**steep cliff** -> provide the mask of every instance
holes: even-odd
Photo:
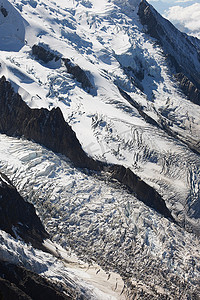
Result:
[[[170,212],[167,208],[163,199],[159,194],[146,184],[129,169],[116,165],[109,165],[93,159],[87,156],[83,150],[75,134],[69,125],[65,121],[59,108],[53,109],[49,111],[46,109],[33,109],[29,108],[19,95],[14,92],[10,83],[3,76],[0,81],[0,132],[4,133],[11,136],[23,136],[28,139],[32,140],[45,146],[55,152],[63,154],[72,160],[76,167],[87,168],[91,170],[102,171],[106,170],[112,173],[112,177],[117,179],[120,182],[126,185],[131,191],[135,193],[138,198],[146,204],[165,216],[173,219]],[[124,172],[129,175],[128,177],[124,176]]]
[[[32,139],[36,142],[41,144],[54,151],[65,155],[71,159],[76,166],[83,167],[87,167],[93,169],[99,169],[98,164],[92,159],[88,157],[82,149],[80,144],[71,128],[65,121],[59,108],[55,108],[50,111],[46,109],[30,109],[22,99],[19,94],[15,93],[10,83],[3,76],[0,81],[0,113],[1,117],[0,122],[0,132],[12,136],[23,136],[28,139]]]
[[[36,214],[34,206],[23,199],[9,180],[4,174],[0,173],[0,228],[13,236],[17,238],[18,236],[28,243],[30,242],[35,248],[45,249],[42,244],[44,239],[48,238],[48,234],[45,230],[39,218]]]
[[[12,300],[16,299],[25,300],[37,300],[41,299],[42,300],[46,299],[53,300],[68,300],[77,299],[76,294],[71,289],[66,287],[63,289],[65,293],[61,292],[61,287],[59,287],[54,283],[44,278],[33,272],[29,271],[23,267],[8,263],[9,262],[0,261],[0,300]]]
[[[188,36],[181,32],[172,24],[161,16],[146,0],[142,0],[139,5],[138,14],[142,25],[145,25],[145,32],[149,34],[151,37],[155,38],[157,43],[161,46],[166,56],[166,60],[181,88],[185,95],[194,103],[200,105],[200,81],[199,64],[200,66],[199,52],[196,44],[191,42],[192,40]]]

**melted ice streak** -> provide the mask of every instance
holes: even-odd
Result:
[[[168,282],[170,291],[177,291],[170,283],[172,273],[179,282],[187,281],[191,288],[198,283],[199,277],[200,248],[198,238],[180,228],[147,207],[124,189],[115,187],[93,176],[85,174],[74,168],[69,161],[34,143],[1,135],[0,142],[0,165],[3,172],[8,175],[22,195],[34,204],[54,242],[60,244],[63,248],[68,250],[72,249],[81,257],[91,263],[94,261],[108,271],[115,271],[121,274],[124,279],[129,278],[133,284],[138,284],[150,290],[149,284],[154,278],[154,286],[163,287],[164,283]]]

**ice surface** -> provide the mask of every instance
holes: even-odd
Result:
[[[33,108],[47,108],[60,107],[66,120],[72,127],[86,152],[93,157],[111,163],[118,163],[130,168],[161,194],[174,215],[187,230],[199,231],[200,203],[199,189],[200,165],[199,156],[195,154],[184,144],[168,135],[162,130],[146,122],[136,109],[121,96],[117,86],[123,89],[143,108],[144,112],[157,121],[162,116],[172,130],[176,131],[181,138],[193,140],[194,145],[198,144],[200,136],[200,107],[188,101],[179,90],[167,66],[162,50],[146,35],[137,15],[138,1],[102,0],[69,0],[63,1],[15,0],[5,1],[1,0],[1,5],[9,12],[5,18],[0,11],[0,51],[1,57],[0,76],[5,75],[29,106]],[[199,241],[196,237],[177,227],[154,212],[125,191],[76,170],[71,164],[61,157],[33,143],[0,135],[0,165],[5,172],[15,183],[19,191],[34,202],[54,240],[65,248],[74,249],[78,255],[101,264],[104,269],[115,270],[124,276],[128,276],[136,286],[138,281],[143,282],[143,288],[151,281],[147,269],[155,276],[155,286],[165,291],[163,284],[173,274],[193,287],[199,279]],[[86,72],[95,88],[95,93],[88,94],[77,81],[68,74],[64,64],[46,64],[32,57],[31,46],[42,43],[79,66]],[[171,275],[164,280],[161,274],[155,274],[161,265],[162,272]],[[177,288],[172,286],[173,292]]]
[[[96,287],[100,288],[97,282],[104,284],[105,276],[109,277],[110,271],[115,271],[124,278],[140,282],[146,289],[150,290],[149,281],[150,273],[160,290],[166,285],[168,293],[173,293],[177,290],[171,287],[170,281],[171,276],[176,276],[177,282],[185,282],[183,289],[194,289],[199,279],[199,241],[196,236],[187,232],[147,207],[126,191],[115,184],[107,183],[98,177],[85,174],[73,167],[70,162],[40,146],[34,143],[7,137],[1,134],[0,145],[0,167],[12,180],[23,196],[34,204],[54,242],[60,245],[69,253],[76,253],[81,260],[86,260],[91,266],[89,273],[85,264],[82,270],[73,263],[65,264],[73,273]],[[116,291],[121,293],[123,284],[118,278]],[[107,293],[107,288],[113,287],[113,281],[108,281],[108,286],[102,291]],[[58,251],[52,246],[57,253],[67,259],[62,249]],[[94,266],[94,262],[99,265],[105,270],[98,271],[100,267]],[[101,276],[95,279],[95,272]]]
[[[62,253],[64,261],[59,260],[52,255],[46,253],[35,249],[30,245],[26,245],[23,241],[17,240],[12,237],[8,234],[1,230],[0,231],[0,259],[14,264],[18,264],[25,267],[27,269],[56,282],[65,284],[75,290],[79,294],[85,295],[86,299],[103,300],[101,299],[110,300],[124,299],[120,295],[120,287],[118,290],[114,290],[114,281],[119,280],[123,281],[120,277],[113,273],[113,279],[108,282],[106,281],[107,275],[101,271],[101,277],[97,274],[94,268],[94,272],[91,271],[89,266],[88,266],[74,256],[70,255],[60,247],[49,242],[45,243],[51,245],[51,249],[58,249],[59,253]],[[84,268],[87,269],[83,277],[83,272]],[[97,265],[95,268],[100,268]],[[70,258],[71,262],[69,263]]]

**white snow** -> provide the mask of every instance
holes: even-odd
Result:
[[[117,87],[121,87],[141,106],[148,115],[157,121],[162,113],[172,130],[176,131],[184,139],[193,139],[194,143],[198,143],[200,138],[200,107],[189,102],[177,88],[176,84],[169,72],[162,51],[146,35],[138,19],[137,10],[138,1],[104,0],[68,0],[64,1],[14,0],[6,1],[0,0],[0,6],[5,7],[9,15],[5,18],[0,11],[0,76],[5,75],[12,83],[15,90],[19,92],[25,102],[32,108],[47,108],[60,107],[67,122],[71,125],[84,149],[91,157],[112,163],[118,163],[130,168],[138,175],[160,193],[175,216],[185,224],[199,230],[199,194],[200,164],[199,157],[182,143],[170,137],[161,130],[145,122],[137,110],[121,96]],[[154,266],[158,263],[183,279],[187,277],[188,282],[196,281],[199,275],[198,266],[199,251],[198,240],[161,217],[137,200],[134,196],[78,171],[65,159],[33,143],[0,135],[0,167],[13,181],[20,192],[32,199],[44,221],[46,227],[52,233],[54,240],[64,247],[73,248],[78,255],[90,257],[104,267],[123,269],[135,280],[150,256]],[[32,56],[31,47],[36,43],[43,43],[81,67],[87,74],[95,88],[90,94],[83,90],[80,84],[68,74],[63,63],[43,63]],[[197,267],[192,266],[190,258],[196,257]],[[91,266],[91,279],[96,270]],[[114,297],[119,297],[119,290],[116,289]],[[102,287],[104,279],[98,277]],[[144,91],[140,90],[138,82],[142,85]],[[112,285],[108,280],[110,290]],[[80,277],[86,276],[81,272]],[[197,69],[200,63],[196,62]],[[142,246],[145,253],[141,252]]]
[[[58,244],[56,250],[54,245],[47,243],[51,249],[66,260],[67,270],[102,292],[123,299],[120,294],[123,289],[123,283],[116,273],[112,275],[111,271],[120,272],[125,271],[132,280],[145,283],[146,288],[150,289],[145,271],[145,265],[151,261],[150,269],[160,289],[166,281],[160,274],[153,274],[158,267],[169,274],[168,281],[172,273],[182,280],[186,280],[190,285],[195,286],[199,279],[199,272],[198,267],[200,255],[199,250],[199,241],[197,237],[180,228],[150,209],[125,190],[107,183],[93,176],[85,174],[73,167],[69,161],[34,143],[24,140],[11,138],[1,135],[0,142],[0,166],[2,171],[9,176],[20,192],[34,204],[54,242]],[[80,265],[73,253],[76,253],[78,257],[88,261],[89,265],[84,263]],[[65,255],[72,253],[71,258]],[[167,197],[171,192],[169,188]],[[144,279],[140,278],[143,273]],[[95,264],[101,265],[101,268]],[[60,244],[63,249],[59,248]]]
[[[111,300],[126,299],[120,296],[120,291],[121,285],[118,289],[114,290],[114,282],[117,280],[122,281],[119,275],[112,273],[112,280],[106,281],[107,276],[102,270],[100,277],[94,268],[100,268],[97,266],[91,267],[87,266],[87,270],[83,273],[84,267],[86,270],[86,264],[77,259],[75,260],[75,256],[71,256],[58,246],[51,243],[52,247],[55,249],[59,247],[59,253],[62,253],[65,260],[71,259],[71,263],[67,263],[61,259],[59,260],[53,256],[39,250],[34,249],[31,245],[27,245],[22,241],[14,239],[8,234],[1,230],[0,231],[0,259],[11,263],[20,265],[51,280],[64,283],[79,292],[81,291],[87,299]],[[46,242],[47,245],[49,242]]]
[[[26,28],[28,25],[28,23],[13,6],[8,0],[1,0],[0,3],[1,9],[2,7],[7,10],[8,15],[5,17],[2,12],[0,15],[0,50],[3,51],[18,51],[24,46],[25,40],[25,34]]]

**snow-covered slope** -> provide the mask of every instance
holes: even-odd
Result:
[[[1,0],[0,3],[1,8],[0,9],[0,29],[1,27],[0,34],[0,50],[3,51],[19,51],[24,45],[25,41],[25,37],[26,27],[28,26],[28,22],[21,16],[17,9],[14,8],[11,3],[7,0]]]
[[[199,75],[199,43],[193,41],[171,29],[171,25],[156,14],[158,23],[166,29],[165,38],[162,42],[165,48],[157,43],[155,37],[151,37],[146,27],[142,25],[138,12],[139,0],[68,0],[64,1],[52,0],[1,0],[0,23],[0,76],[4,75],[31,108],[60,108],[66,121],[71,125],[85,152],[93,158],[109,163],[119,164],[129,168],[143,180],[159,192],[182,229],[164,219],[139,201],[125,190],[78,171],[65,158],[58,156],[39,146],[25,140],[19,140],[1,135],[0,142],[0,164],[4,171],[14,182],[20,192],[35,204],[54,240],[64,246],[71,247],[80,255],[87,259],[91,258],[109,270],[116,270],[137,290],[142,289],[158,298],[169,293],[177,299],[184,299],[196,288],[199,275],[199,252],[200,200],[199,190],[200,168],[199,149],[200,129],[200,106],[193,103],[184,95],[177,80],[173,76],[174,65],[169,66],[169,61],[163,49],[172,47],[175,60],[182,72],[185,68],[181,53],[185,52],[186,59],[193,62],[188,71],[191,76],[193,68],[196,81]],[[79,66],[92,85],[87,90],[66,66],[66,58],[74,66]],[[56,59],[45,62],[32,53],[32,45],[39,45],[54,55]],[[170,292],[168,284],[173,275],[181,285],[179,291],[175,283]],[[155,277],[154,287],[151,286],[149,277],[152,271]],[[187,281],[185,289],[181,286],[183,280]],[[162,265],[162,275],[156,270]],[[187,231],[191,231],[198,236],[190,235]],[[180,290],[185,290],[182,298]],[[182,43],[176,43],[178,37]]]

